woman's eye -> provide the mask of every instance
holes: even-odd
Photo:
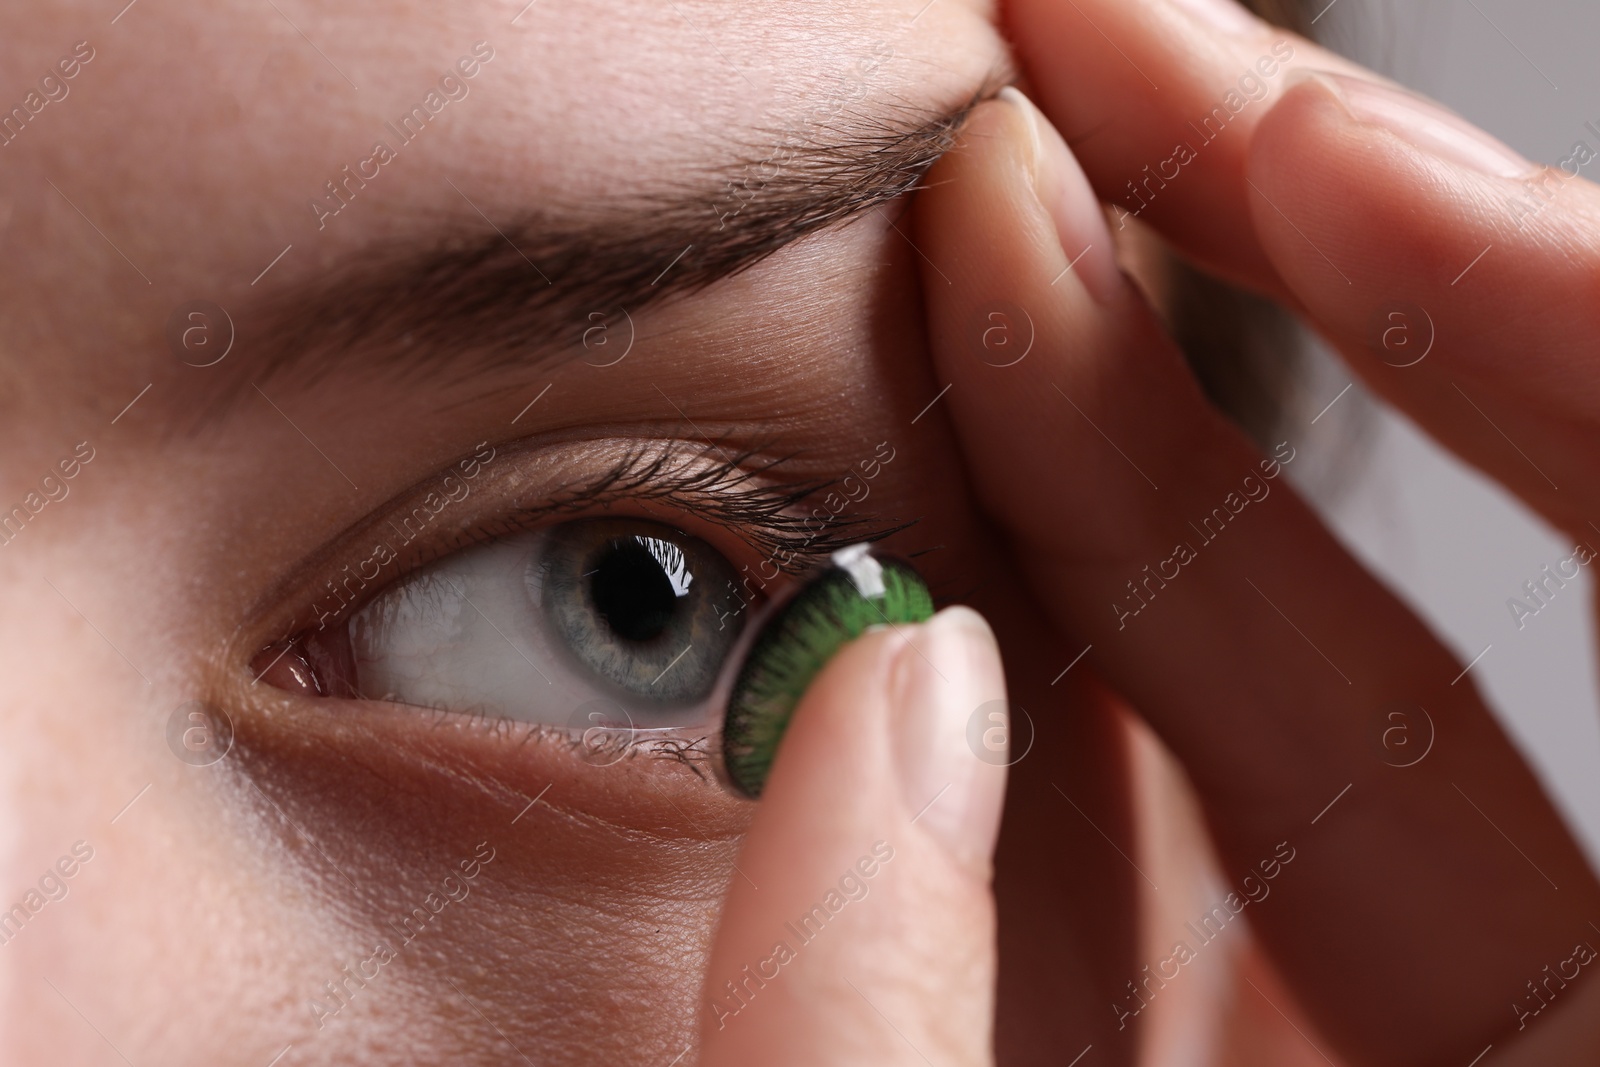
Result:
[[[706,706],[747,615],[733,566],[711,546],[670,526],[645,520],[606,518],[576,521],[462,550],[398,581],[348,621],[347,649],[315,657],[348,664],[350,689],[362,697],[553,725],[571,723],[576,712],[602,698],[619,704],[641,728],[695,725],[709,718]]]

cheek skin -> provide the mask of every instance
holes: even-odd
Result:
[[[333,1061],[379,1034],[404,1034],[424,1045],[432,1062],[504,1062],[509,1050],[464,998],[538,1063],[667,1063],[693,1039],[697,984],[721,898],[751,809],[679,764],[640,755],[605,768],[586,765],[568,742],[459,718],[442,721],[412,709],[322,701],[313,706],[291,700],[268,716],[242,716],[230,773],[240,818],[275,843],[274,894],[296,901],[324,932],[326,958],[287,976],[272,994],[300,1005],[284,1038]],[[382,947],[395,954],[365,986],[344,979]],[[351,992],[344,1007],[325,986],[331,980]]]

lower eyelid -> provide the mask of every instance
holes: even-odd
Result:
[[[443,715],[371,702],[327,702],[277,699],[259,689],[238,691],[224,702],[234,710],[234,748],[222,766],[259,788],[320,842],[332,861],[365,885],[361,866],[388,840],[414,858],[419,841],[442,834],[450,838],[492,834],[496,844],[532,833],[537,841],[554,832],[580,836],[573,842],[601,840],[587,835],[620,835],[621,839],[663,838],[696,843],[737,839],[748,824],[749,806],[728,795],[697,755],[685,760],[637,746],[622,759],[603,765],[588,764],[566,732],[458,714]],[[287,836],[286,846],[325,879],[338,897],[348,897],[348,886],[326,863],[274,809],[263,806],[260,816]]]

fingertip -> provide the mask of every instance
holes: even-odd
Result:
[[[936,164],[914,206],[915,226],[932,262],[923,270],[929,292],[937,299],[979,300],[1003,297],[1037,283],[1056,302],[1071,302],[1074,291],[1085,292],[1095,303],[1110,304],[1126,287],[1103,211],[1089,180],[1065,141],[1039,108],[1017,88],[1008,86],[994,99],[976,106],[963,129],[960,144]],[[1000,284],[1006,277],[1018,279],[1011,285]]]
[[[1116,262],[1115,249],[1099,200],[1083,168],[1059,132],[1039,108],[1017,88],[1008,86],[999,98],[1019,111],[1026,120],[1032,141],[1031,187],[1034,195],[1054,222],[1057,238],[1075,276],[1098,302],[1105,303],[1114,299],[1122,289],[1123,279]]]
[[[1306,89],[1334,102],[1347,120],[1391,135],[1425,154],[1489,177],[1523,179],[1541,169],[1496,138],[1445,107],[1392,83],[1334,72],[1302,71],[1293,76],[1290,84],[1309,83]]]
[[[919,218],[942,213],[949,204],[967,199],[964,195],[975,181],[999,182],[1016,187],[1030,186],[1038,148],[1038,137],[1026,113],[1011,102],[1010,94],[1021,94],[1008,86],[997,97],[980,102],[970,112],[961,127],[955,147],[936,162],[914,202],[913,211]]]
[[[1367,247],[1372,244],[1371,234],[1392,226],[1391,207],[1407,197],[1404,189],[1428,184],[1413,158],[1397,158],[1391,150],[1400,146],[1365,135],[1323,72],[1299,73],[1256,128],[1246,165],[1246,194],[1255,232],[1267,257],[1288,290],[1315,314],[1344,304],[1355,291],[1370,284]],[[1395,247],[1387,251],[1400,269],[1409,250]]]
[[[1010,716],[998,643],[984,618],[968,607],[948,607],[915,632],[897,653],[889,692],[891,741],[903,799],[910,817],[963,868],[986,881],[989,875],[1004,801]]]
[[[964,876],[934,825],[950,815],[932,812],[913,820],[902,779],[900,743],[906,732],[936,731],[932,746],[950,748],[949,719],[919,701],[905,713],[900,664],[917,649],[939,662],[947,677],[981,676],[993,639],[972,612],[947,610],[929,622],[870,630],[840,650],[806,690],[778,755],[732,877],[707,971],[700,1062],[716,1066],[757,1062],[777,1067],[821,1062],[847,1064],[898,1062],[900,1041],[949,1052],[956,1062],[980,1062],[989,1045],[995,963],[993,902],[986,881]],[[942,805],[972,791],[959,783],[946,790]],[[817,1006],[828,1005],[828,1026],[817,1028]],[[894,1017],[900,1034],[884,1028],[881,1012]],[[977,660],[980,670],[959,663],[961,655]],[[949,639],[963,652],[953,657],[944,646]]]
[[[1448,112],[1403,90],[1334,73],[1314,71],[1299,74],[1256,129],[1247,166],[1251,212],[1258,239],[1282,281],[1318,325],[1346,346],[1370,347],[1372,326],[1388,309],[1414,304],[1457,321],[1492,312],[1462,283],[1466,268],[1490,245],[1500,248],[1499,258],[1523,271],[1539,272],[1539,220],[1555,197],[1527,193],[1519,177],[1533,167],[1507,147]],[[1478,282],[1498,268],[1493,261],[1475,269]]]

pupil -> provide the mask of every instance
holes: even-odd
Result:
[[[597,564],[591,576],[591,591],[596,609],[615,633],[625,640],[643,643],[658,637],[672,621],[678,598],[667,572],[646,547],[636,539],[613,541]]]

